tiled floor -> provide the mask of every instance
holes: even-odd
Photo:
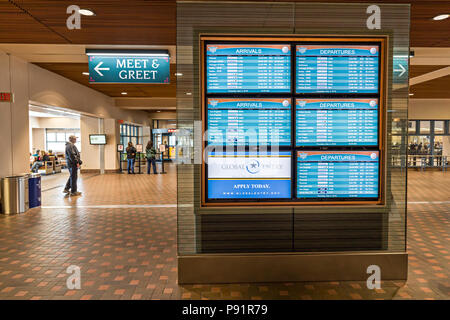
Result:
[[[409,172],[408,250],[409,254],[409,278],[407,282],[383,282],[380,290],[368,290],[364,282],[345,282],[201,285],[178,286],[176,282],[177,275],[176,252],[176,168],[170,165],[168,175],[83,175],[80,181],[80,188],[83,192],[83,197],[71,198],[61,193],[61,186],[66,178],[62,173],[60,179],[53,177],[45,180],[43,208],[33,209],[26,214],[11,216],[0,216],[0,299],[343,299],[449,299],[450,287],[449,276],[450,252],[449,239],[450,189],[450,173],[434,172]],[[66,270],[71,264],[81,267],[81,290],[69,290],[66,286],[67,275]]]

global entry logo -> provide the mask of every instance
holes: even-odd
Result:
[[[246,170],[251,174],[257,174],[260,170],[260,162],[258,160],[254,159],[248,161],[246,165]]]

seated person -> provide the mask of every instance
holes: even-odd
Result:
[[[50,158],[49,157],[45,152],[46,151],[40,151],[40,154],[37,159],[33,165],[31,169],[31,171],[35,173],[38,172],[39,169],[44,166],[46,161],[49,161]]]
[[[39,157],[40,153],[40,151],[38,148],[35,153],[34,155],[33,153],[33,157],[37,157],[35,158]]]

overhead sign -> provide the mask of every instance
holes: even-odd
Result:
[[[394,55],[393,62],[393,79],[394,83],[407,83],[409,67],[408,64],[409,56],[403,55]]]
[[[0,92],[0,102],[12,102],[12,94],[9,92]]]
[[[88,52],[89,58],[89,83],[137,83],[160,84],[166,84],[170,83],[170,58],[168,54],[135,54],[127,54],[97,53],[93,54]]]

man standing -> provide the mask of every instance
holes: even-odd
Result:
[[[69,138],[69,142],[66,142],[65,156],[70,176],[66,184],[65,188],[63,192],[66,193],[70,193],[71,196],[77,196],[82,193],[77,191],[77,183],[78,169],[82,162],[80,158],[80,153],[75,145],[76,141],[76,137],[72,135]]]

